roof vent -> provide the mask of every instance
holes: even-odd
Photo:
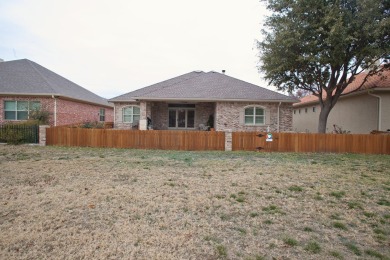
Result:
[[[222,73],[225,74],[226,70],[222,70]]]
[[[200,70],[196,70],[195,73],[201,73],[203,71]]]
[[[5,62],[3,61],[5,60],[0,58],[0,62]]]

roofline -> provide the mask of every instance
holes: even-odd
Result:
[[[59,97],[67,100],[76,101],[88,104],[97,105],[109,108],[114,108],[112,107],[114,106],[106,105],[99,103],[88,101],[85,100],[72,98],[68,96],[59,94],[40,93],[33,93],[35,94],[27,93],[0,93],[0,96],[21,96],[40,97],[51,97],[49,98]]]
[[[369,92],[373,93],[376,92],[386,92],[390,91],[390,89],[388,88],[372,88],[370,89],[366,89],[351,93],[340,96],[340,98],[344,98],[356,96],[365,94]],[[302,103],[301,102],[293,104],[293,107],[303,107],[309,105],[318,104],[319,102],[318,96],[315,100]]]
[[[109,102],[117,103],[118,102],[135,102],[144,100],[147,101],[181,101],[192,102],[190,101],[197,102],[222,102],[220,101],[227,102],[276,102],[291,103],[295,103],[298,101],[296,100],[292,100],[272,99],[257,100],[255,99],[217,99],[197,98],[155,98],[141,97],[137,97],[137,98],[126,100],[121,100],[115,101],[113,100],[109,100]]]

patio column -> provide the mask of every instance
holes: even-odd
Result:
[[[151,104],[150,102],[142,101],[140,103],[140,117],[139,126],[139,130],[147,130],[147,117],[151,117]]]
[[[147,122],[146,109],[147,103],[145,101],[141,101],[140,104],[140,117],[139,126],[139,130],[147,130]]]

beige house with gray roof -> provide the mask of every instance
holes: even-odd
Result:
[[[379,75],[369,77],[362,87],[360,86],[366,76],[365,73],[359,74],[351,84],[346,88],[329,115],[327,123],[327,132],[332,132],[334,129],[333,124],[344,130],[354,134],[369,134],[372,130],[385,131],[390,131],[390,70],[386,70]],[[294,104],[293,121],[293,130],[299,132],[309,132],[314,133],[318,131],[318,124],[320,109],[318,97],[311,95],[302,98],[300,102]]]
[[[209,128],[213,128],[218,131],[266,131],[269,127],[270,131],[292,131],[292,104],[298,101],[293,98],[217,72],[194,71],[111,99],[108,100],[114,104],[114,128],[129,129],[182,130],[205,130]]]

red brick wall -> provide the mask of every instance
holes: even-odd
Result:
[[[65,100],[61,99],[57,99],[57,125],[65,125],[84,122],[88,121],[92,122],[99,121],[100,116],[99,113],[101,108],[105,108],[105,122],[113,122],[113,108],[109,108],[90,104],[81,103],[73,101]]]
[[[52,98],[46,97],[25,97],[5,96],[1,96],[0,99],[0,124],[6,123],[9,122],[20,122],[22,121],[9,120],[5,120],[4,118],[5,114],[4,109],[4,101],[40,101],[41,103],[41,109],[45,111],[47,111],[53,114],[54,108],[54,103]],[[52,115],[49,120],[51,125],[55,124],[54,123],[54,119]]]
[[[57,105],[56,103],[57,111],[56,117],[57,121],[57,126],[62,125],[74,124],[89,121],[94,122],[99,120],[99,116],[100,108],[105,108],[105,122],[113,122],[113,108],[109,108],[101,106],[83,103],[67,100],[57,98]],[[22,97],[2,96],[0,99],[0,124],[8,122],[21,122],[19,121],[4,120],[4,101],[40,101],[42,110],[48,111],[51,115],[49,121],[50,121],[50,125],[54,126],[54,121],[55,103],[54,99],[50,97]]]

